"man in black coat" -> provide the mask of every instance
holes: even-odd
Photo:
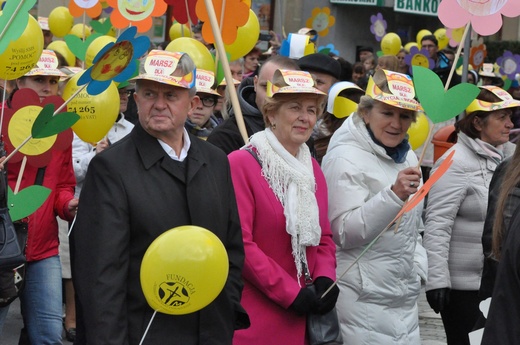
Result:
[[[187,133],[184,128],[188,112],[194,108],[199,100],[195,94],[194,72],[195,66],[188,54],[153,51],[142,62],[134,96],[139,111],[139,122],[129,135],[100,154],[91,161],[82,191],[80,209],[71,236],[73,278],[79,303],[78,344],[121,345],[139,344],[155,311],[147,304],[140,283],[140,268],[143,256],[149,246],[159,235],[172,228],[184,225],[198,225],[211,231],[224,243],[229,259],[229,275],[222,291],[214,301],[199,311],[185,315],[172,315],[157,313],[142,344],[231,344],[234,330],[248,327],[249,319],[240,304],[242,287],[241,274],[244,257],[241,229],[227,157],[222,151]]]

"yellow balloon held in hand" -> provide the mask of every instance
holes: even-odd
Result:
[[[382,38],[381,43],[381,50],[383,51],[384,55],[396,55],[399,53],[401,46],[401,38],[395,33],[388,33]]]
[[[120,106],[118,89],[113,81],[106,90],[99,94],[94,96],[87,93],[85,88],[67,104],[67,110],[78,114],[81,118],[71,127],[79,138],[86,142],[98,142],[106,135],[116,120]],[[77,81],[84,72],[81,72],[72,77],[68,82],[63,91],[63,97],[66,101],[81,87],[77,85]]]
[[[74,20],[73,16],[70,13],[68,8],[63,6],[58,6],[51,11],[48,18],[48,22],[49,28],[52,34],[57,37],[63,37],[69,33],[73,26]]]
[[[14,80],[24,75],[34,67],[38,61],[43,50],[44,41],[42,32],[38,23],[32,16],[29,16],[28,23],[23,33],[17,40],[10,42],[6,49],[0,56],[0,78],[8,80]]]
[[[93,60],[100,51],[109,43],[115,43],[117,39],[111,36],[104,35],[96,38],[91,43],[88,47],[86,51],[85,58],[85,65],[87,68],[93,65]]]
[[[430,31],[426,29],[423,29],[419,31],[416,36],[416,41],[419,47],[421,47],[421,41],[424,36],[428,35],[432,35],[431,31]]]
[[[176,22],[170,27],[169,32],[169,34],[170,40],[174,40],[181,37],[191,37],[191,32],[189,28],[186,24],[182,24],[178,22]]]
[[[446,35],[446,29],[444,28],[439,28],[434,32],[434,36],[437,38],[438,42],[438,49],[441,50],[447,47],[449,43],[450,38]]]
[[[197,226],[188,225],[174,228],[167,231],[155,239],[146,251],[141,264],[140,277],[142,290],[150,307],[159,312],[172,315],[182,315],[195,312],[209,305],[221,292],[227,280],[229,265],[226,249],[217,236],[208,230]]]
[[[422,112],[418,114],[416,122],[412,123],[410,127],[407,132],[409,136],[409,143],[413,151],[423,145],[426,140],[428,136],[429,130],[429,123],[427,118],[425,114]]]

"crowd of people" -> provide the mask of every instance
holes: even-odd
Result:
[[[230,64],[234,85],[217,81],[214,71],[198,69],[189,54],[156,48],[140,59],[139,71],[131,80],[119,84],[119,114],[105,137],[97,143],[86,142],[70,130],[70,147],[54,151],[46,167],[21,166],[20,162],[1,165],[13,190],[21,176],[21,189],[37,183],[53,191],[37,212],[15,223],[28,231],[23,289],[13,285],[11,270],[0,272],[0,296],[0,336],[11,301],[19,296],[24,324],[19,344],[61,344],[63,328],[67,339],[77,344],[308,344],[306,324],[307,315],[328,313],[336,307],[343,344],[421,344],[417,300],[423,286],[432,309],[441,315],[449,345],[469,344],[468,332],[485,326],[483,344],[518,344],[520,335],[514,326],[520,321],[518,290],[520,151],[514,132],[519,126],[520,93],[517,82],[508,91],[487,64],[479,71],[469,70],[467,80],[480,86],[480,93],[455,123],[456,143],[431,165],[422,167],[408,140],[408,131],[423,109],[416,96],[403,49],[395,56],[376,57],[371,47],[360,47],[356,64],[334,55],[312,53],[294,60],[271,51],[269,58],[257,48]],[[216,299],[200,310],[186,315],[154,314],[140,286],[140,264],[149,245],[166,230],[188,224],[204,227],[217,235],[228,252],[229,272],[225,286]],[[52,62],[37,66],[16,81],[3,107],[10,108],[19,89],[31,89],[42,99],[60,95],[62,87],[72,76],[57,53],[43,50]],[[407,201],[454,150],[453,164],[422,202],[393,222]],[[436,36],[426,34],[420,42],[435,62],[434,70],[445,83],[455,55],[449,50],[439,51]],[[228,99],[235,89],[248,138],[247,142],[240,132],[238,115]],[[174,67],[167,75],[149,66],[151,56],[171,62]],[[479,310],[480,301],[493,297],[487,321]],[[392,86],[396,82],[407,87],[399,93]],[[172,291],[174,302],[182,303],[180,293]],[[461,83],[460,76],[452,79],[452,84]]]

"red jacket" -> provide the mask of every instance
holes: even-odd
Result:
[[[49,163],[46,168],[42,185],[52,190],[50,195],[41,207],[35,212],[28,217],[28,235],[26,253],[27,261],[36,261],[57,255],[59,251],[58,227],[56,215],[68,221],[72,221],[74,217],[68,212],[68,202],[74,198],[74,190],[76,182],[73,169],[72,160],[72,148],[70,145],[65,151],[55,150]],[[20,187],[20,191],[26,187],[34,185],[38,168],[34,167],[27,162],[23,175]],[[9,162],[7,167],[8,173],[9,187],[14,191],[21,165],[21,162],[14,163]]]

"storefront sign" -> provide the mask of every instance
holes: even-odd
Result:
[[[394,11],[399,12],[411,13],[416,14],[432,16],[437,16],[437,12],[439,4],[440,4],[440,0],[394,0]]]
[[[330,0],[331,3],[342,4],[362,5],[373,6],[382,6],[384,1],[385,0]]]

